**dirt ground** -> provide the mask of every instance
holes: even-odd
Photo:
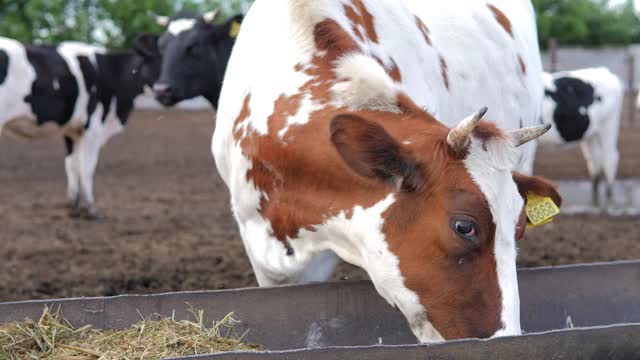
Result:
[[[559,148],[541,146],[538,148],[534,170],[534,174],[544,176],[555,179],[568,179],[589,178],[588,171],[579,146],[574,146]],[[618,178],[640,178],[640,127],[629,128],[621,129],[619,141],[619,148],[620,156],[618,174]]]
[[[138,112],[132,118],[126,131],[112,140],[103,150],[95,179],[95,192],[102,219],[92,222],[69,218],[65,206],[65,177],[63,163],[64,149],[61,138],[29,143],[4,136],[0,137],[0,301],[62,297],[230,288],[257,285],[229,209],[227,189],[217,174],[210,153],[210,139],[214,124],[212,112]],[[530,231],[520,245],[520,266],[532,266],[640,258],[637,230],[638,217],[615,218],[582,215],[578,216],[560,216],[553,224]],[[551,152],[541,149],[539,159],[545,160],[536,164],[536,172],[554,178],[576,178],[586,176],[586,167],[577,151]],[[624,177],[640,177],[640,130],[623,130],[620,174]],[[366,277],[362,271],[347,265],[341,265],[335,279]]]

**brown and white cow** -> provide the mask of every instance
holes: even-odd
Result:
[[[247,15],[229,63],[221,96],[212,148],[219,172],[230,189],[232,210],[260,286],[327,280],[340,258],[366,270],[380,295],[403,313],[420,342],[467,337],[488,337],[520,333],[519,300],[516,272],[516,240],[522,237],[525,223],[523,197],[529,192],[551,197],[559,206],[561,200],[554,186],[545,180],[512,172],[519,167],[526,171],[534,153],[515,149],[549,129],[544,126],[505,131],[538,123],[543,88],[533,9],[529,2],[510,0],[481,1],[367,0],[257,0]],[[478,121],[486,113],[485,105],[493,123]]]

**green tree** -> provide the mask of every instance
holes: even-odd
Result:
[[[181,9],[203,12],[219,9],[220,13],[219,19],[241,12],[244,4],[249,4],[248,0],[138,0],[134,1],[128,0],[98,0],[101,16],[102,26],[101,27],[106,39],[97,39],[111,47],[118,47],[129,46],[138,34],[142,32],[150,32],[158,33],[163,30],[148,13],[152,12],[161,15],[171,16]]]
[[[163,29],[155,23],[148,11],[170,16],[182,9],[189,9],[202,12],[217,9],[221,10],[220,20],[244,10],[251,0],[0,0],[0,36],[6,36],[25,42],[54,43],[66,40],[74,40],[102,44],[112,47],[129,47],[134,38],[141,32],[159,32]],[[627,44],[640,41],[640,19],[633,4],[633,0],[628,0],[616,7],[610,7],[607,0],[533,0],[537,15],[540,45],[545,48],[550,38],[556,38],[561,45],[574,45],[597,46],[608,44]]]
[[[169,0],[99,0],[101,29],[96,36],[98,37],[97,41],[111,47],[122,47],[130,45],[133,40],[139,33],[145,32],[160,33],[162,29],[149,14],[149,12],[154,12],[158,14],[171,14],[175,11],[173,1]],[[104,35],[104,39],[98,38]]]
[[[26,42],[59,42],[65,40],[91,41],[92,37],[91,31],[92,27],[92,22],[96,20],[96,13],[95,0],[77,0],[73,1],[55,0],[0,0],[0,13],[2,17],[0,21],[0,34]]]
[[[202,12],[217,9],[221,11],[220,20],[239,12],[252,1],[247,0],[84,0],[0,0],[0,36],[10,37],[27,43],[54,43],[73,40],[106,45],[110,47],[128,47],[138,34],[144,32],[161,32],[162,28],[155,23],[149,12],[171,16],[181,9],[188,9]]]
[[[614,7],[610,7],[607,0],[533,0],[534,5],[537,15],[538,30],[540,45],[545,48],[550,38],[555,38],[559,44],[566,45],[600,46],[607,44],[627,44],[640,41],[640,21],[632,0],[626,0],[624,4]]]
[[[27,1],[0,0],[0,34],[23,41],[32,41],[33,37],[32,30],[34,27],[31,20],[27,15],[26,11]]]

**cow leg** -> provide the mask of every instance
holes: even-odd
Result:
[[[281,268],[286,250],[280,241],[269,236],[264,227],[258,222],[249,221],[243,222],[239,221],[239,229],[247,255],[259,286],[272,286],[292,283],[287,270]],[[235,208],[234,204],[234,200],[232,197],[232,208]],[[235,212],[236,219],[241,218]]]
[[[300,277],[298,283],[320,282],[327,281],[331,276],[340,260],[338,256],[332,250],[327,250],[316,255],[303,272]]]
[[[80,199],[79,192],[79,174],[78,157],[76,152],[74,152],[74,142],[72,138],[65,136],[64,138],[67,154],[65,158],[65,168],[67,179],[67,191],[68,207],[71,209],[78,209]]]
[[[96,167],[101,146],[102,145],[99,132],[94,128],[84,133],[77,145],[78,150],[79,178],[80,189],[86,208],[86,215],[88,219],[95,219],[97,216],[97,212],[94,205],[93,184],[93,177]]]
[[[599,194],[599,184],[602,177],[602,160],[601,156],[602,152],[601,145],[598,137],[591,137],[581,142],[581,148],[584,158],[585,158],[588,171],[592,180],[592,205],[596,207],[600,207]]]
[[[613,200],[613,183],[609,182],[607,182],[606,187],[606,200],[607,204],[611,205]]]
[[[611,204],[613,200],[613,187],[615,180],[618,167],[619,159],[619,153],[617,148],[617,144],[609,144],[605,146],[602,152],[602,156],[604,157],[603,164],[603,173],[606,183],[606,198],[607,204]]]
[[[596,176],[592,178],[592,205],[597,208],[600,207],[599,191],[600,183],[602,177],[601,174],[597,174]]]
[[[327,280],[332,274],[339,260],[335,253],[323,247],[316,247],[316,245],[323,246],[317,241],[304,244],[297,244],[291,247],[274,237],[267,231],[262,220],[258,221],[248,221],[241,223],[239,228],[245,247],[248,256],[255,274],[259,286],[269,286],[289,284],[299,284]]]
[[[254,256],[250,256],[250,260],[257,280],[260,286],[270,286],[288,284],[301,284],[327,281],[333,273],[340,259],[332,250],[326,250],[317,254],[309,261],[304,262],[299,262],[284,252],[278,259],[259,259],[257,262]],[[273,254],[270,250],[269,253]]]

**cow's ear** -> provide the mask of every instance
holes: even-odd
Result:
[[[556,186],[547,179],[537,176],[529,176],[515,172],[513,172],[513,178],[517,186],[520,193],[525,200],[528,193],[532,193],[544,197],[548,197],[552,199],[555,204],[559,207],[562,205],[562,198],[559,193]]]
[[[330,130],[332,143],[348,166],[361,176],[389,183],[399,191],[414,191],[423,185],[423,178],[418,165],[409,152],[389,134],[382,126],[375,122],[367,120],[355,114],[341,114],[332,119]]]
[[[233,17],[227,22],[228,24],[228,33],[227,33],[230,38],[234,39],[238,36],[244,16],[240,14]]]
[[[133,43],[133,48],[135,52],[144,57],[160,57],[160,53],[157,44],[159,36],[155,34],[146,33],[142,33],[136,37]]]
[[[227,20],[224,24],[219,25],[219,26],[215,32],[215,40],[219,41],[226,39],[235,39],[238,35],[240,31],[242,20],[243,22],[243,15],[237,15]]]

